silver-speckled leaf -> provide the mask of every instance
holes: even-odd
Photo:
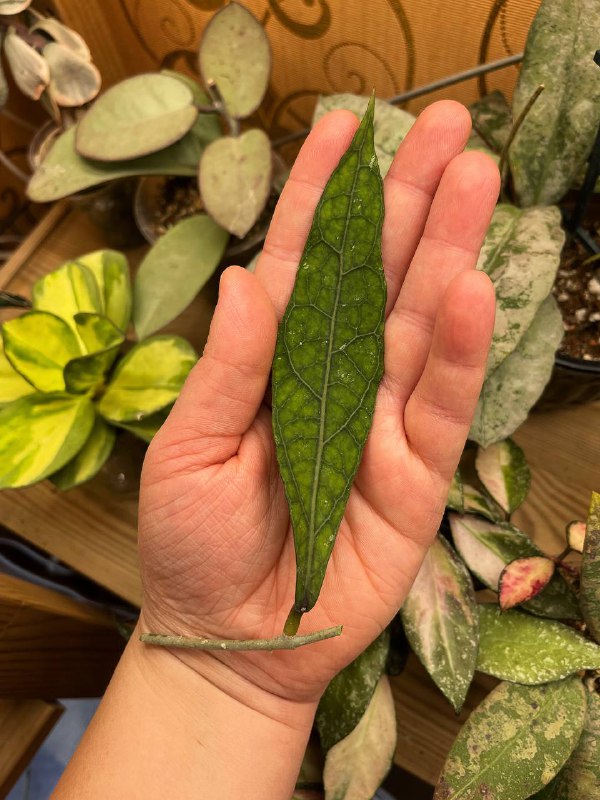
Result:
[[[586,697],[581,679],[573,678],[540,686],[524,686],[504,682],[494,689],[473,712],[460,732],[452,747],[435,791],[433,800],[524,800],[547,784],[563,766],[575,748],[583,727],[586,707]]]
[[[48,89],[56,103],[62,107],[78,107],[90,102],[97,96],[101,86],[101,77],[97,68],[86,59],[78,55],[66,46],[55,42],[51,42],[43,48],[43,55],[47,62],[50,70],[50,80]]]
[[[50,82],[50,71],[47,61],[31,46],[20,37],[13,28],[9,28],[4,40],[4,53],[12,75],[19,89],[27,96],[34,100],[38,100]]]
[[[462,707],[474,673],[478,642],[478,618],[476,602],[472,581],[464,564],[443,536],[438,535],[428,552],[401,611],[405,631],[411,646],[434,681],[458,713]]]
[[[86,158],[104,161],[124,161],[155,153],[177,142],[189,131],[196,120],[197,114],[192,93],[184,83],[167,75],[156,73],[147,73],[128,78],[107,90],[94,104],[77,125],[75,144],[78,154]]]
[[[591,633],[598,642],[600,642],[600,493],[593,492],[586,527],[586,533],[583,550],[581,576],[581,591],[580,600],[584,618]]]
[[[507,523],[493,523],[475,516],[461,516],[450,512],[449,519],[454,543],[457,550],[471,572],[489,588],[497,592],[500,575],[507,564],[518,558],[544,555],[524,532]],[[548,585],[540,594],[523,604],[522,608],[539,616],[560,619],[577,619],[581,617],[576,597],[565,581],[559,574],[555,573]]]
[[[472,103],[469,107],[474,129],[490,148],[499,153],[501,152],[508,138],[512,124],[512,111],[503,94],[498,89]]]
[[[66,490],[79,485],[89,480],[97,474],[109,457],[112,451],[117,433],[114,428],[106,424],[100,417],[96,415],[93,427],[84,445],[74,458],[65,465],[62,469],[50,476],[51,482],[61,490]]]
[[[416,119],[413,115],[382,100],[376,99],[375,104],[374,133],[375,149],[382,177],[385,177],[399,146],[414,123]],[[345,109],[350,111],[360,118],[364,115],[369,101],[368,97],[346,93],[347,94],[319,95],[312,122],[313,125],[328,112],[339,109]]]
[[[583,730],[577,745],[565,765],[551,782],[543,789],[532,797],[531,800],[591,800],[597,796],[600,788],[600,696],[597,692],[588,693],[588,701]]]
[[[480,609],[480,637],[477,661],[477,670],[504,680],[523,684],[536,685],[558,680],[582,670],[600,668],[600,647],[566,625],[552,620],[537,618],[515,610],[501,611],[496,605],[482,605]]]
[[[267,89],[271,66],[271,54],[269,42],[262,26],[249,10],[235,2],[231,2],[214,15],[203,32],[198,55],[200,72],[205,82],[214,81],[219,89],[229,113],[233,117],[244,118],[253,113],[259,106]]]
[[[522,206],[545,205],[559,202],[570,187],[589,155],[600,120],[600,84],[597,67],[592,60],[598,45],[598,31],[600,27],[600,4],[595,0],[544,0],[531,26],[526,45],[524,59],[513,97],[513,112],[516,119],[538,85],[543,84],[545,88],[529,112],[509,151],[509,161],[516,191]]]
[[[496,208],[479,257],[477,268],[485,272],[493,281],[496,294],[496,313],[493,337],[487,364],[488,377],[515,348],[531,324],[538,310],[551,291],[559,264],[564,239],[559,208],[555,206],[522,210],[510,205],[500,204]]]
[[[553,296],[550,295],[542,304],[530,326],[516,348],[484,382],[468,437],[484,447],[508,437],[523,423],[532,407],[539,398],[552,373],[555,353],[563,335],[562,317]]]
[[[530,486],[531,476],[523,450],[509,438],[491,445],[486,448],[478,448],[475,465],[479,479],[498,504],[510,515],[519,507],[526,497]]]
[[[384,675],[380,679],[370,703],[361,720],[351,733],[331,748],[327,753],[323,777],[326,800],[370,800],[378,789],[390,768],[396,744],[397,735],[394,702],[388,678]]]
[[[245,236],[256,222],[267,202],[271,186],[272,158],[270,141],[265,133],[258,129],[251,129],[240,135],[222,137],[209,144],[203,152],[199,169],[199,186],[204,206],[212,218],[227,231],[241,238]]]

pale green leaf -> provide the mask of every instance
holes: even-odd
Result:
[[[132,303],[129,268],[126,256],[119,252],[111,250],[99,250],[77,258],[76,262],[86,267],[93,273],[99,290],[101,313],[108,318],[122,331],[126,331],[130,320]]]
[[[256,222],[264,208],[270,193],[272,164],[271,146],[267,135],[259,129],[251,129],[240,135],[222,137],[209,144],[204,151],[199,166],[199,186],[204,207],[217,223],[231,233],[241,238],[245,236]]]
[[[75,320],[80,339],[83,341],[87,354],[73,359],[66,364],[64,371],[64,380],[67,391],[75,393],[84,392],[101,388],[107,373],[118,353],[120,346],[124,340],[124,333],[118,328],[106,317],[94,314],[81,313],[75,315]]]
[[[438,535],[426,555],[416,579],[401,609],[401,614],[406,634],[411,646],[436,684],[458,713],[463,704],[474,673],[477,654],[478,636],[478,617],[474,590],[470,576],[463,563],[443,536]]]
[[[539,398],[551,375],[554,364],[555,353],[563,335],[562,316],[552,295],[543,302],[530,326],[516,348],[484,382],[468,437],[484,447],[508,437],[523,423],[532,407]]]
[[[544,0],[531,26],[526,45],[524,58],[513,97],[513,112],[516,119],[539,84],[546,87],[528,113],[509,151],[509,161],[516,191],[522,206],[544,205],[559,202],[568,190],[588,157],[600,122],[600,83],[593,57],[598,45],[598,31],[600,27],[600,4],[595,0]]]
[[[407,111],[397,108],[383,100],[376,99],[375,104],[374,131],[375,149],[382,177],[386,176],[395,154],[399,146],[414,123],[416,118]],[[361,119],[364,114],[370,98],[352,94],[334,94],[332,95],[320,95],[314,112],[312,124],[316,124],[322,116],[331,111],[339,109],[349,110]]]
[[[17,86],[26,96],[38,101],[50,81],[50,72],[48,64],[42,55],[30,45],[11,27],[7,31],[4,41],[4,53],[12,75]]]
[[[561,226],[561,216],[558,207],[536,208],[521,211],[514,207],[501,204],[495,210],[478,262],[478,268],[487,273],[494,283],[496,295],[496,312],[494,330],[487,368],[488,376],[512,353],[531,325],[538,310],[551,291],[560,261],[560,256],[565,236]]]
[[[501,573],[506,565],[516,559],[544,555],[528,536],[515,527],[507,523],[495,523],[473,516],[461,516],[451,512],[449,519],[455,546],[468,568],[484,585],[497,592]],[[575,596],[561,576],[556,573],[548,584],[540,594],[523,604],[522,608],[542,617],[573,619],[580,618],[579,608]]]
[[[222,135],[221,127],[219,123],[219,115],[210,113],[199,113],[195,122],[190,131],[196,138],[203,148],[212,141]],[[166,69],[162,69],[161,74],[174,78],[183,82],[189,89],[192,93],[194,99],[194,103],[199,106],[206,106],[211,103],[210,99],[194,79],[182,73]]]
[[[370,800],[378,789],[390,768],[395,749],[397,735],[394,702],[388,678],[384,675],[380,679],[368,707],[359,723],[350,734],[331,748],[327,753],[323,777],[326,800]]]
[[[113,86],[98,99],[78,124],[75,141],[76,150],[82,157],[103,161],[121,161],[138,158],[162,150],[181,139],[192,128],[197,116],[192,93],[182,81],[160,73],[146,73],[126,79]]]
[[[34,387],[15,369],[5,355],[2,335],[0,329],[0,407],[21,397],[32,393],[35,391]]]
[[[94,414],[92,403],[87,396],[75,396],[61,393],[27,395],[0,409],[0,488],[21,487],[37,482],[60,469],[77,454],[86,441],[93,426]]]
[[[49,67],[50,73],[50,79],[48,89],[56,103],[62,107],[79,107],[90,102],[97,96],[101,86],[101,77],[97,68],[87,60],[74,52],[68,46],[55,42],[51,42],[43,48],[43,55]]]
[[[126,430],[147,443],[151,441],[166,420],[170,409],[166,408],[154,414],[145,417],[138,421],[122,422],[113,422],[112,424],[116,425],[120,428]]]
[[[230,115],[239,118],[245,118],[254,112],[260,104],[267,89],[271,66],[271,54],[269,41],[261,25],[251,12],[236,2],[231,2],[214,15],[203,32],[199,50],[199,68],[205,83],[212,81],[216,83]]]
[[[74,317],[79,312],[99,314],[103,314],[103,306],[100,293],[92,272],[86,267],[76,262],[68,262],[39,279],[33,284],[32,297],[33,306],[36,310],[49,312],[63,319],[72,329],[83,346]]]
[[[462,513],[464,512],[464,491],[462,478],[459,469],[457,469],[454,474],[450,485],[447,499],[446,506],[457,512]]]
[[[54,41],[66,47],[79,57],[87,61],[91,61],[91,53],[84,39],[75,31],[61,23],[58,19],[51,17],[37,16],[30,28],[30,32],[43,32]]]
[[[593,692],[588,695],[588,702],[582,734],[574,750],[566,763],[553,780],[543,789],[531,798],[534,800],[593,800],[597,797],[600,786],[600,694]]]
[[[180,337],[163,335],[151,337],[138,344],[118,363],[108,387],[98,403],[98,410],[106,420],[119,423],[139,421],[173,403],[177,397],[189,372],[198,358],[188,342]]]
[[[495,605],[482,605],[480,609],[480,639],[477,660],[477,670],[504,680],[525,684],[541,684],[561,679],[580,670],[600,668],[600,647],[565,625],[552,620],[537,618],[521,612],[512,610],[502,611]]]
[[[563,766],[574,749],[582,731],[586,707],[586,699],[582,683],[577,677],[540,686],[525,686],[503,682],[490,693],[471,715],[455,740],[435,791],[434,800],[525,800],[549,782]]]
[[[96,416],[93,427],[84,445],[74,458],[70,461],[59,471],[51,475],[50,479],[60,490],[67,490],[83,483],[95,476],[110,456],[114,445],[116,434],[115,430],[100,418]]]
[[[505,145],[512,125],[512,111],[501,91],[496,90],[478,100],[469,106],[473,127],[490,148],[500,153]]]
[[[16,14],[26,9],[31,4],[32,0],[0,0],[0,15],[11,15]]]
[[[582,560],[581,577],[581,592],[580,599],[583,615],[589,629],[596,641],[600,642],[600,493],[593,492],[587,521]]]
[[[531,477],[525,456],[521,448],[509,438],[484,448],[478,448],[475,464],[479,479],[494,499],[508,514],[512,514],[522,503],[525,499],[529,490]]]
[[[15,369],[38,390],[44,392],[64,391],[65,387],[63,372],[65,365],[72,359],[80,356],[82,351],[75,335],[65,321],[51,313],[36,311],[31,311],[3,324],[3,332],[4,348],[6,356]]]
[[[385,669],[390,643],[389,633],[386,629],[352,662],[333,678],[322,697],[319,704],[316,716],[316,724],[319,732],[322,749],[326,751],[350,734],[355,728],[363,716],[370,702],[379,681]]]
[[[487,493],[468,483],[463,483],[463,507],[464,513],[474,514],[478,514],[493,522],[501,522],[505,520],[506,516],[501,507]]]
[[[214,272],[221,260],[229,238],[227,232],[205,214],[199,214],[181,221],[168,230],[156,243],[142,261],[134,282],[134,310],[133,321],[138,338],[142,339],[164,326],[181,313],[191,302]]]

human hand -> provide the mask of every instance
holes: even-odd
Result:
[[[343,636],[291,652],[210,653],[178,652],[180,659],[201,672],[219,663],[252,686],[292,701],[315,702],[331,678],[377,636],[397,612],[410,588],[443,514],[448,487],[463,447],[482,382],[494,318],[494,293],[489,278],[473,269],[498,194],[499,176],[493,161],[478,152],[461,153],[470,132],[469,112],[455,102],[434,103],[420,116],[400,148],[384,184],[386,214],[382,246],[388,289],[384,376],[378,394],[373,424],[316,607],[303,617],[301,632],[344,623]],[[145,631],[229,639],[266,638],[280,634],[294,597],[295,557],[288,510],[275,456],[270,409],[265,399],[278,324],[288,300],[315,208],[327,180],[350,142],[358,123],[352,113],[339,111],[329,114],[310,132],[278,204],[255,275],[233,266],[222,276],[219,299],[204,354],[190,376],[169,418],[150,446],[143,473],[140,507],[140,554],[144,591],[142,626]]]

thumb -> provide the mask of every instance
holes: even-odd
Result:
[[[225,270],[220,281],[219,296],[203,355],[191,372],[167,421],[156,438],[155,447],[166,448],[164,454],[171,458],[191,459],[194,469],[225,462],[237,452],[243,435],[252,424],[263,400],[271,368],[277,333],[277,321],[274,308],[264,288],[254,275],[234,265]]]

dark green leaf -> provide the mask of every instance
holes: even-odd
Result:
[[[385,667],[389,646],[389,633],[385,629],[380,636],[361,654],[332,680],[322,697],[317,710],[316,721],[323,749],[327,751],[339,741],[349,735],[359,722],[368,706]]]
[[[459,469],[457,469],[453,477],[449,488],[448,497],[446,502],[446,506],[457,512],[462,513],[464,512],[464,500],[463,483]]]
[[[370,427],[383,366],[383,332],[386,291],[380,246],[383,217],[382,183],[373,144],[373,99],[350,146],[331,177],[318,204],[298,272],[292,295],[280,326],[273,368],[273,427],[280,468],[290,509],[297,554],[296,610],[299,614],[314,607]]]
[[[509,438],[485,448],[478,448],[475,465],[479,479],[488,491],[505,512],[511,514],[521,505],[528,493],[531,479],[530,472],[522,449]]]
[[[586,533],[583,551],[581,577],[581,594],[580,599],[583,615],[589,629],[596,641],[600,642],[600,493],[593,492],[586,528]]]
[[[548,783],[566,762],[577,743],[583,726],[586,706],[586,699],[581,679],[573,678],[540,686],[524,686],[516,684],[503,683],[490,693],[471,715],[454,742],[435,791],[434,800],[523,800]]]
[[[477,670],[502,679],[525,684],[540,684],[561,679],[580,670],[600,668],[600,648],[566,625],[552,620],[537,618],[521,612],[512,610],[502,612],[496,605],[480,606],[480,640],[477,661]]]
[[[493,522],[500,522],[505,521],[506,516],[501,507],[484,491],[467,483],[463,483],[463,503],[464,513],[471,514],[478,514]]]
[[[52,475],[50,479],[59,489],[66,490],[81,484],[95,476],[109,457],[113,448],[116,434],[115,429],[105,423],[100,417],[96,416],[93,427],[87,440],[77,455],[60,470]]]
[[[458,713],[463,704],[474,673],[478,641],[478,616],[475,596],[471,578],[464,564],[444,537],[438,535],[428,552],[408,596],[403,605],[401,613],[407,637],[413,649],[436,684]]]
[[[497,152],[501,152],[507,140],[512,124],[512,112],[502,92],[495,90],[469,106],[473,127],[486,143],[490,147]]]

